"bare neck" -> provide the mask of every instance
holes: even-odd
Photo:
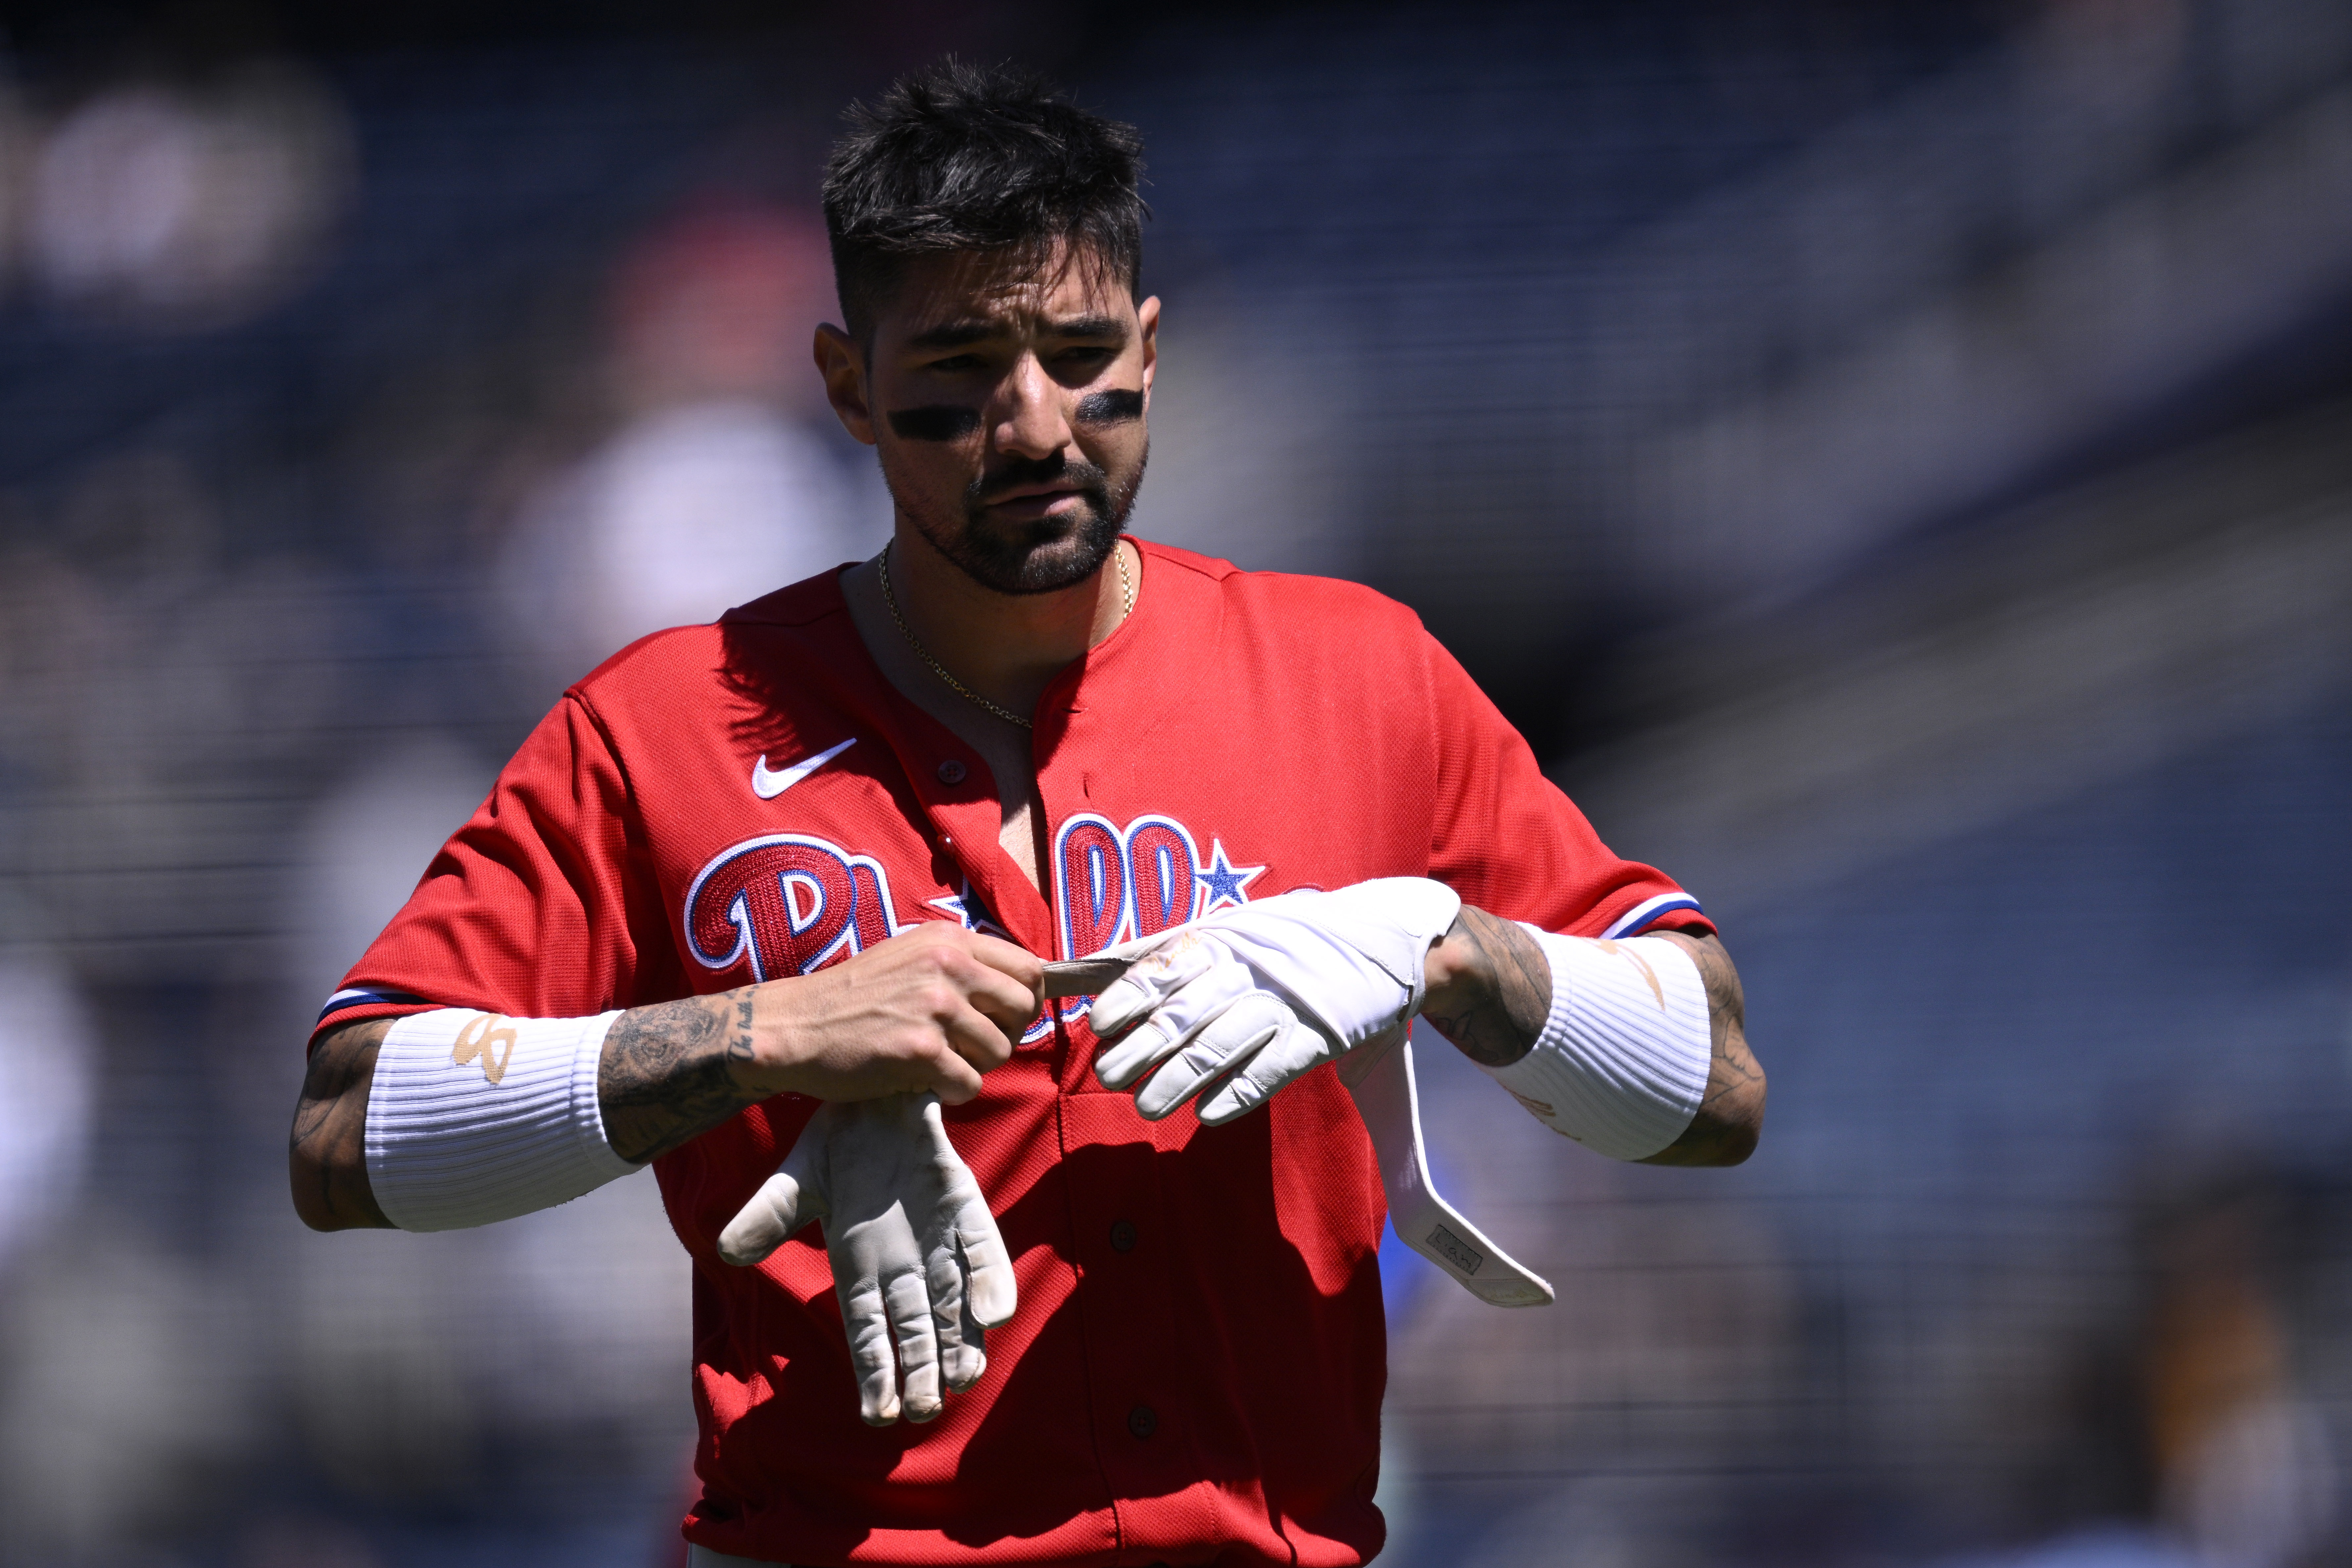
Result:
[[[1116,628],[1126,612],[1120,566],[1133,574],[1132,545],[1121,539],[1116,558],[1088,579],[1069,588],[1034,595],[1006,595],[981,586],[912,529],[900,527],[889,552],[888,584],[908,633],[959,682],[1015,713],[1029,715],[1055,675]],[[853,568],[845,587],[879,589],[877,565],[872,561]]]

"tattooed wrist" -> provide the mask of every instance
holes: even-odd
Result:
[[[1432,948],[1426,965],[1428,986],[1420,1015],[1474,1062],[1491,1067],[1507,1066],[1525,1056],[1535,1043],[1549,1016],[1551,997],[1551,972],[1539,946],[1514,923],[1466,904],[1444,937]]]
[[[745,989],[631,1009],[614,1020],[607,1034],[599,1068],[599,1100],[609,1143],[624,1158],[639,1163],[667,1152],[768,1096],[770,1090],[757,1084],[751,994]]]
[[[1744,995],[1736,969],[1718,938],[1664,930],[1644,933],[1671,941],[1689,954],[1700,973],[1709,1003],[1712,1055],[1708,1085],[1700,1107],[1688,1130],[1674,1144],[1641,1163],[1669,1165],[1725,1166],[1742,1163],[1756,1148],[1766,1099],[1766,1076],[1745,1040]]]

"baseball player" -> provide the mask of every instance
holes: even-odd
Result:
[[[824,186],[843,322],[818,330],[814,358],[842,423],[877,451],[897,510],[885,552],[631,646],[566,691],[321,1013],[291,1144],[296,1207],[311,1226],[471,1226],[559,1203],[650,1163],[693,1268],[698,1498],[683,1527],[698,1563],[1361,1563],[1383,1543],[1374,1492],[1386,1343],[1375,1258],[1385,1208],[1406,1239],[1492,1300],[1549,1297],[1429,1191],[1412,1127],[1407,1026],[1419,1016],[1507,1089],[1494,1102],[1617,1158],[1731,1164],[1754,1146],[1765,1086],[1742,1037],[1738,980],[1698,903],[1656,870],[1613,857],[1455,662],[1397,604],[1348,583],[1256,573],[1122,534],[1144,468],[1160,302],[1140,296],[1139,142],[1022,74],[945,63],[853,113]]]

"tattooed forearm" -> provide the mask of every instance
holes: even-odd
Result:
[[[1666,931],[1650,932],[1675,942],[1692,956],[1702,976],[1709,1004],[1713,1051],[1708,1083],[1702,1103],[1690,1126],[1675,1142],[1641,1163],[1673,1165],[1716,1166],[1737,1164],[1746,1160],[1757,1146],[1765,1107],[1766,1079],[1744,1036],[1744,996],[1737,972],[1718,938]]]
[[[632,1009],[614,1020],[605,1038],[599,1071],[599,1100],[608,1140],[621,1157],[639,1163],[665,1153],[766,1097],[767,1091],[743,1087],[733,1068],[752,1058],[751,997],[747,989]]]
[[[767,1096],[768,1090],[742,1088],[730,1064],[752,1059],[749,989],[631,1010],[615,1019],[605,1038],[599,1066],[600,1105],[609,1142],[624,1158],[638,1163],[666,1152]],[[391,1226],[373,1195],[366,1169],[365,1133],[368,1101],[377,1055],[393,1020],[380,1019],[345,1026],[323,1037],[313,1050],[289,1140],[289,1176],[296,1210],[307,1225],[323,1230]]]
[[[1473,1060],[1490,1067],[1505,1067],[1525,1056],[1538,1038],[1549,1015],[1552,992],[1549,966],[1539,946],[1514,923],[1467,905],[1432,953],[1430,986],[1420,1015]]]
[[[374,1201],[367,1177],[364,1143],[368,1090],[378,1049],[392,1023],[388,1018],[345,1026],[320,1039],[311,1053],[289,1140],[289,1176],[296,1212],[311,1228],[324,1230],[391,1226]]]

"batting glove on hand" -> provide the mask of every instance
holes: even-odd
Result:
[[[1245,1114],[1298,1075],[1409,1024],[1424,995],[1426,952],[1456,920],[1461,900],[1443,884],[1418,877],[1374,879],[1328,892],[1293,892],[1258,900],[1108,952],[1107,955],[1137,961],[1091,1005],[1091,1026],[1105,1038],[1130,1030],[1098,1058],[1096,1072],[1106,1088],[1121,1091],[1158,1068],[1135,1093],[1138,1112],[1155,1121],[1213,1084],[1197,1111],[1203,1123],[1218,1124]]]
[[[903,1414],[919,1424],[940,1415],[945,1389],[962,1391],[986,1370],[983,1329],[1008,1321],[1017,1305],[1013,1264],[979,1186],[948,1138],[938,1097],[926,1092],[822,1105],[779,1168],[719,1237],[718,1251],[724,1260],[742,1267],[759,1262],[810,1220],[824,1219],[826,1249],[859,1386],[862,1418],[871,1426],[892,1424]]]

